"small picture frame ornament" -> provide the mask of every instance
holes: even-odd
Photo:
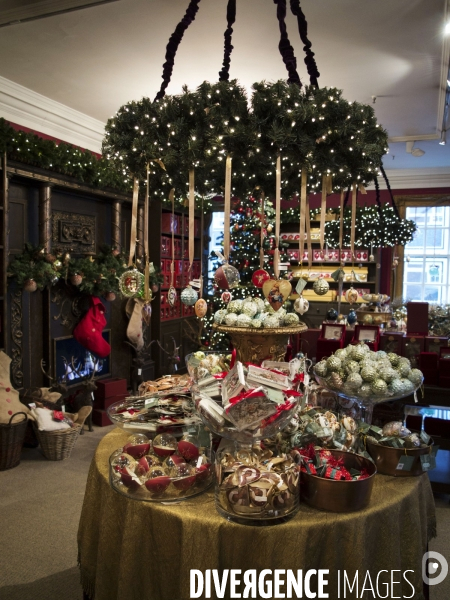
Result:
[[[139,296],[142,292],[144,284],[144,275],[139,271],[135,267],[126,271],[120,276],[119,281],[119,288],[122,295],[127,298]]]

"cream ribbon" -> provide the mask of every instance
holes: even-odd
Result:
[[[344,213],[344,190],[341,190],[340,201],[340,217],[339,238],[339,252],[341,256],[342,253],[343,235]],[[340,257],[340,263],[342,259],[340,256]]]
[[[281,193],[281,157],[278,155],[276,163],[276,198],[275,215],[276,219],[275,224],[275,243],[274,258],[273,265],[275,278],[278,279],[279,277],[279,246],[280,224]]]
[[[351,252],[352,262],[354,259],[355,232],[356,224],[356,205],[357,191],[357,187],[354,182],[352,185],[352,204],[351,227],[351,236],[350,241],[351,239],[350,247],[351,245]]]
[[[264,217],[265,213],[264,212],[265,208],[264,206],[265,200],[265,196],[264,191],[260,191],[261,205],[261,212],[260,210],[261,218],[260,243],[260,248],[259,252],[260,260],[260,269],[263,269],[264,263],[264,251],[263,247],[264,241]]]
[[[305,241],[306,215],[307,188],[307,172],[305,168],[302,168],[301,173],[301,181],[300,204],[300,219],[299,242],[299,260],[301,266],[302,264],[304,251]],[[308,215],[308,222],[309,220],[309,213]]]
[[[225,260],[227,263],[229,259],[230,245],[230,215],[231,193],[231,178],[232,158],[229,154],[226,159],[225,187],[224,196],[224,253]]]
[[[149,164],[147,164],[147,181],[145,197],[144,208],[144,249],[145,259],[144,282],[144,299],[147,303],[151,301],[150,284],[149,280],[150,278],[149,251],[148,229],[149,207],[149,183],[150,179]]]
[[[324,248],[325,223],[326,211],[326,201],[327,193],[330,188],[330,176],[324,174],[322,178],[322,191],[321,204],[320,227],[320,246],[322,253]]]
[[[191,273],[194,257],[194,215],[195,205],[194,168],[189,169],[189,237],[188,241],[189,263],[189,274]]]
[[[201,227],[200,236],[200,281],[199,298],[201,298],[203,291],[203,255],[204,233],[204,199],[202,195],[201,206],[201,220],[200,229]]]
[[[174,287],[173,286],[174,272],[174,195],[175,191],[173,187],[169,193],[169,200],[172,205],[172,225],[171,232],[172,230],[171,243],[171,257],[170,276],[170,288]]]
[[[306,226],[306,230],[308,258],[308,268],[311,269],[312,265],[312,244],[310,226],[310,215],[309,198],[307,195],[306,200],[306,220],[305,218]]]
[[[130,243],[129,257],[128,266],[133,266],[133,261],[136,249],[137,231],[138,200],[139,192],[139,178],[134,177],[133,187],[132,208],[131,228]]]

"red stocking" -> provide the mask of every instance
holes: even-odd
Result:
[[[74,339],[93,354],[100,358],[104,358],[110,354],[111,347],[102,336],[102,331],[107,322],[104,315],[105,311],[105,307],[98,297],[91,296],[90,301],[91,306],[86,314],[76,326],[73,332]]]

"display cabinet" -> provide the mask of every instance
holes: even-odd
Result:
[[[201,215],[196,213],[194,224],[194,259],[191,272],[189,272],[189,219],[187,210],[177,208],[174,213],[159,201],[152,201],[149,212],[150,260],[161,269],[162,281],[159,292],[155,293],[152,302],[152,339],[160,343],[153,344],[152,355],[155,362],[156,375],[161,376],[181,367],[184,363],[183,357],[198,348],[196,334],[199,329],[199,322],[195,314],[193,306],[185,306],[181,301],[181,292],[192,279],[197,279],[201,276],[203,251],[201,247]],[[171,268],[172,258],[174,263],[173,285],[177,292],[177,300],[174,306],[169,305],[167,295],[171,280]],[[173,233],[173,254],[172,251],[172,231]]]

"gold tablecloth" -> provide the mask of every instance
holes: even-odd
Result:
[[[109,485],[108,460],[112,452],[124,444],[128,434],[117,428],[103,438],[98,447],[90,467],[78,533],[79,562],[83,589],[92,600],[186,600],[190,597],[190,569],[239,569],[243,571],[249,569],[291,569],[296,573],[298,569],[329,569],[327,590],[332,598],[338,598],[338,570],[342,579],[344,569],[352,581],[357,569],[361,579],[369,570],[372,580],[380,570],[414,570],[406,575],[415,588],[414,600],[423,600],[421,570],[422,558],[430,538],[435,535],[435,507],[428,476],[398,479],[377,474],[369,508],[357,513],[341,514],[322,512],[302,504],[299,513],[289,522],[269,527],[244,526],[231,523],[218,515],[215,509],[213,490],[194,498],[175,505],[139,502],[128,498],[114,491]],[[394,595],[410,597],[412,592],[409,584],[394,587]],[[347,591],[347,599],[356,597]],[[396,572],[394,580],[403,578]]]

